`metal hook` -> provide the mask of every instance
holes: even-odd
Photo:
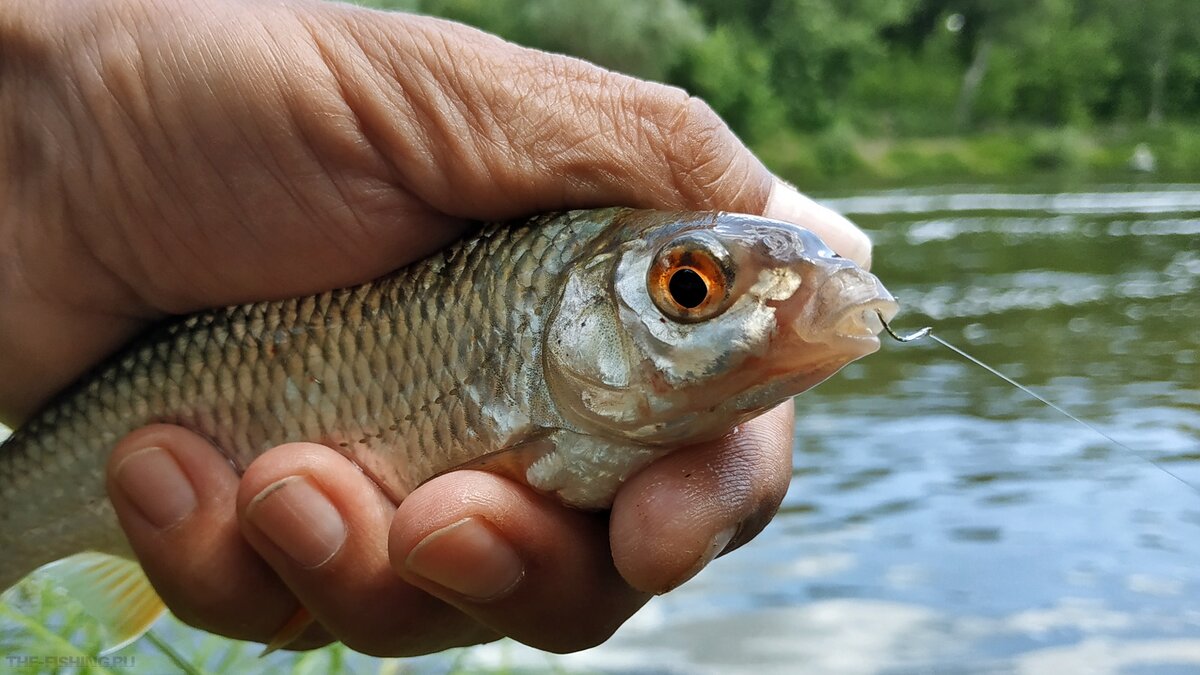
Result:
[[[901,336],[894,332],[881,313],[877,310],[875,310],[886,332],[894,339],[899,342],[904,343],[915,341],[927,336],[932,332],[932,327],[928,326],[921,329],[906,336]]]

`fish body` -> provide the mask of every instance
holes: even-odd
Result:
[[[130,555],[104,489],[104,467],[111,449],[122,436],[151,422],[178,424],[211,439],[239,469],[270,448],[288,441],[315,441],[338,449],[353,460],[397,502],[436,473],[505,456],[519,458],[517,478],[576,507],[603,508],[626,476],[676,446],[712,438],[826,378],[845,364],[878,348],[878,311],[888,320],[897,308],[876,278],[830,251],[816,236],[794,225],[741,215],[604,209],[545,215],[519,223],[489,225],[444,251],[372,283],[303,298],[205,311],[157,327],[63,394],[0,445],[0,590],[45,563],[83,551]]]

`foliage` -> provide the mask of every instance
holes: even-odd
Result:
[[[541,49],[568,54],[603,64],[612,69],[645,78],[663,80],[693,45],[703,38],[705,30],[697,14],[682,0],[591,0],[587,3],[546,0],[408,0],[420,12],[452,19],[479,27],[512,41]]]
[[[914,165],[920,174],[940,164],[949,172],[1011,164],[1020,170],[1065,169],[1123,165],[1128,159],[1096,149],[1110,140],[1085,138],[1120,128],[1193,127],[1200,119],[1200,3],[1196,0],[747,0],[596,0],[586,3],[561,0],[358,0],[362,2],[437,15],[472,24],[522,44],[578,56],[616,70],[681,86],[708,101],[746,141],[795,170],[777,169],[794,179],[814,172],[828,178],[861,172],[888,173],[886,166]],[[967,157],[973,148],[945,151],[917,143],[887,159],[860,139],[942,138],[970,133],[995,140],[994,129],[1071,128],[1079,131],[1006,134],[1031,145],[1001,155],[1022,157],[1021,163]],[[1160,167],[1191,168],[1196,163],[1156,144],[1155,151],[1172,157]],[[813,153],[803,158],[782,158],[782,147]]]
[[[1100,123],[1196,119],[1200,104],[1200,2],[1189,0],[748,0],[734,4],[720,0],[596,0],[585,4],[553,0],[376,0],[373,4],[405,8],[467,22],[523,44],[578,56],[617,70],[680,85],[705,98],[743,134],[753,139],[784,123],[799,132],[818,132],[848,120],[875,133],[954,133],[961,125],[1042,124],[1087,126]],[[965,119],[955,119],[955,108],[966,105]]]
[[[745,26],[731,24],[719,26],[710,31],[704,40],[694,45],[674,75],[677,82],[693,92],[703,92],[703,98],[749,141],[757,141],[768,137],[783,124],[786,113],[785,106],[769,84],[768,76],[771,68],[770,56]]]

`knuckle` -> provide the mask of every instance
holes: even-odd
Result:
[[[761,211],[769,192],[769,175],[711,107],[701,99],[688,96],[680,90],[662,87],[659,95],[649,97],[647,105],[642,108],[643,130],[648,146],[662,157],[681,206],[692,208],[719,208],[743,211]]]

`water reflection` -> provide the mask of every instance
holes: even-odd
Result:
[[[947,191],[943,188],[907,189],[825,200],[826,204],[844,214],[861,216],[868,215],[924,214],[944,212],[979,211],[996,211],[1008,213],[1035,212],[1048,215],[1069,214],[1124,214],[1128,213],[1169,214],[1200,210],[1200,193],[1194,185],[1164,185],[1148,189],[1130,189],[1125,186],[1115,185],[1103,190],[1054,194],[1016,193],[989,190],[986,186],[975,187],[973,191]]]

